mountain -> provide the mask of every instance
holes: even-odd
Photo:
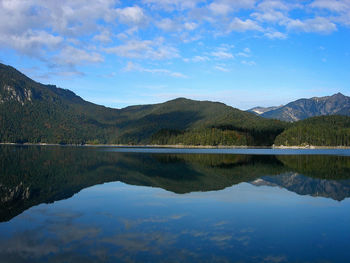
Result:
[[[251,112],[257,114],[255,115],[260,115],[267,112],[278,109],[279,108],[284,106],[283,105],[279,106],[265,107],[260,107],[260,106],[252,108],[246,111]]]
[[[259,115],[266,118],[283,120],[284,121],[292,122],[305,119],[311,117],[325,115],[345,115],[350,116],[350,97],[345,96],[340,93],[338,93],[331,96],[321,97],[315,97],[308,99],[301,99],[291,102],[284,106],[269,110],[269,108],[264,109],[260,111]],[[259,110],[254,112],[258,112]]]
[[[82,144],[88,143],[117,144],[176,144],[180,143],[202,145],[272,145],[276,136],[284,130],[287,124],[277,120],[268,120],[250,113],[233,108],[222,103],[206,101],[197,101],[181,98],[158,104],[132,106],[121,109],[113,109],[87,102],[72,92],[52,85],[44,85],[32,80],[12,67],[0,64],[0,142]]]
[[[27,77],[12,67],[0,64],[0,126],[1,124],[0,139],[1,142],[29,142],[36,143],[40,142],[51,143],[81,143],[96,138],[102,138],[106,140],[112,134],[116,134],[116,129],[113,120],[119,115],[116,110],[93,104],[85,101],[71,91],[59,88],[53,85],[44,85],[36,82]]]

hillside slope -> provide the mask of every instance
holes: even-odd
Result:
[[[157,144],[175,144],[216,145],[220,144],[231,145],[271,145],[274,139],[279,133],[283,131],[287,124],[276,120],[267,120],[258,116],[231,107],[219,102],[201,101],[196,101],[183,98],[179,98],[164,103],[152,105],[138,106],[133,106],[120,110],[120,115],[122,119],[117,125],[123,130],[123,134],[121,138],[125,141],[136,141],[140,143],[145,141]],[[151,138],[150,142],[147,138]]]
[[[321,116],[309,118],[301,121],[296,122],[282,133],[276,137],[275,144],[276,145],[296,146],[301,145],[328,146],[350,146],[350,116],[340,116],[334,115],[332,116]]]

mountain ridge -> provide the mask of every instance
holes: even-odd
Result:
[[[254,112],[260,116],[267,118],[274,119],[278,119],[284,121],[293,122],[306,119],[306,118],[327,115],[343,115],[350,116],[350,97],[346,96],[339,92],[329,96],[306,98],[302,98],[288,103],[288,104],[276,107],[256,107],[247,111]]]

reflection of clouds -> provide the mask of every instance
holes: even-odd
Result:
[[[81,212],[74,211],[65,209],[61,209],[56,207],[54,210],[50,209],[50,205],[48,204],[42,204],[37,207],[32,208],[31,213],[32,213],[32,217],[37,216],[42,216],[53,219],[51,221],[55,222],[60,221],[71,221],[83,216],[83,213]]]
[[[251,233],[255,232],[255,229],[254,229],[250,227],[242,229],[239,231],[242,233]]]
[[[184,217],[186,215],[178,214],[179,215],[173,214],[175,215],[172,215],[164,217],[156,217],[142,218],[133,220],[131,219],[119,218],[119,222],[120,220],[124,225],[126,229],[130,229],[131,227],[135,227],[138,225],[146,223],[166,223],[173,220],[178,220]]]
[[[168,218],[175,220],[176,220],[180,219],[184,217],[184,215],[173,215]]]
[[[53,225],[48,229],[50,233],[55,233],[59,241],[65,244],[75,241],[78,241],[87,238],[91,239],[96,238],[101,231],[99,228],[86,226],[83,227],[71,224],[67,225],[63,224],[59,224],[57,225]]]
[[[218,235],[210,237],[210,240],[218,242],[226,241],[232,239],[232,235]]]
[[[207,232],[194,230],[184,230],[180,233],[183,235],[189,235],[195,237],[204,237],[209,235],[211,233]]]
[[[128,233],[118,233],[111,237],[102,238],[99,242],[104,246],[115,246],[115,256],[117,260],[114,262],[203,262],[203,255],[191,249],[188,249],[182,246],[178,247],[180,234],[178,234],[167,232],[130,232]]]
[[[100,228],[86,225],[75,222],[78,218],[83,217],[83,213],[69,210],[63,210],[59,209],[57,210],[48,212],[48,211],[44,212],[46,216],[49,216],[47,220],[45,221],[46,231],[51,234],[54,234],[61,243],[66,244],[74,241],[78,241],[87,238],[91,239],[97,237],[101,230]]]
[[[242,245],[247,246],[248,246],[250,241],[251,237],[247,235],[243,236],[241,236],[235,237],[235,240],[240,242]]]
[[[193,229],[189,230],[184,230],[180,233],[183,235],[189,235],[193,238],[199,238],[203,241],[208,242],[213,242],[212,246],[213,245],[220,249],[226,249],[229,247],[234,247],[241,246],[246,247],[250,245],[250,242],[253,238],[252,234],[256,231],[253,228],[249,227],[241,229],[231,230],[230,225],[229,227],[230,222],[224,221],[219,221],[219,222],[212,224],[213,228],[206,228],[207,231],[202,231]]]
[[[225,221],[220,221],[214,224],[215,227],[220,227],[227,224],[229,222]]]
[[[204,220],[205,224],[196,224],[197,220],[178,229],[177,220],[186,221],[181,219],[189,215],[179,214],[170,214],[163,216],[154,216],[129,220],[119,219],[124,224],[125,228],[114,220],[110,221],[112,225],[104,224],[108,221],[92,221],[92,225],[78,222],[87,219],[86,215],[62,210],[53,212],[45,212],[50,220],[45,220],[44,229],[35,229],[30,232],[24,232],[11,238],[8,243],[0,240],[0,262],[5,261],[2,259],[15,258],[17,254],[20,262],[37,262],[46,258],[51,262],[82,262],[86,263],[93,262],[140,262],[144,261],[153,262],[188,262],[192,261],[205,262],[229,262],[233,254],[237,259],[259,262],[284,262],[285,256],[251,257],[244,252],[255,248],[250,243],[253,238],[254,229],[250,227],[240,227],[234,228],[234,222],[222,220]],[[108,219],[104,216],[113,216],[108,213],[100,213],[101,218]],[[14,260],[8,260],[4,262],[18,263]],[[101,224],[101,228],[96,227]],[[199,219],[198,223],[203,222]]]
[[[61,223],[46,226],[44,229],[38,228],[18,233],[10,238],[1,240],[0,243],[0,262],[7,262],[2,259],[15,258],[22,258],[21,262],[29,262],[29,259],[35,260],[41,258],[58,254],[72,253],[81,246],[81,241],[90,239],[90,244],[92,239],[96,239],[100,231],[98,228],[75,224],[76,225],[70,224],[66,225]],[[73,242],[77,242],[76,244],[72,245]],[[71,262],[66,260],[63,262]],[[10,262],[17,262],[11,260]]]
[[[0,258],[2,263],[5,258],[10,258],[14,257],[25,258],[27,257],[36,258],[48,255],[51,253],[55,253],[58,252],[58,244],[56,241],[47,239],[43,233],[38,229],[33,229],[35,230],[26,231],[16,234],[10,238],[0,241]]]
[[[18,232],[9,238],[0,238],[0,262],[35,262],[44,258],[49,257],[51,262],[94,262],[85,257],[74,252],[80,248],[83,240],[87,244],[93,244],[92,240],[96,239],[99,233],[101,232],[99,228],[90,226],[76,222],[77,219],[84,215],[79,212],[57,209],[53,210],[47,209],[49,205],[40,205],[39,207],[32,209],[31,217],[31,224],[38,224],[39,222],[40,227],[36,227],[22,232]],[[26,220],[27,216],[22,218]]]
[[[174,234],[159,232],[143,233],[145,232],[136,232],[134,233],[119,233],[112,237],[106,237],[101,240],[102,243],[111,244],[119,247],[126,251],[131,252],[146,252],[144,251],[150,252],[154,254],[162,254],[162,249],[167,248],[176,242],[178,235]]]

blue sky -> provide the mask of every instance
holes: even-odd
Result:
[[[0,62],[13,66],[37,81],[72,90],[85,99],[99,104],[118,108],[138,104],[158,103],[178,97],[186,97],[191,99],[220,101],[237,108],[246,109],[256,106],[280,105],[302,97],[324,96],[340,92],[350,96],[350,0],[297,0],[291,1],[271,0],[157,0],[122,1],[114,0],[60,0],[0,0]]]

